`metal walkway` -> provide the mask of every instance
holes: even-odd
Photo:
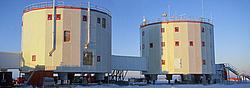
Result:
[[[127,71],[147,71],[146,60],[145,58],[139,57],[124,56],[120,56],[112,55],[112,70],[118,70],[122,71],[120,70]]]
[[[246,77],[249,81],[250,79],[250,75],[248,73],[240,71],[239,69],[228,63],[223,64],[225,65],[225,68],[227,71],[228,76],[230,77],[229,72],[230,71],[237,76],[237,78],[241,79],[242,80],[243,78],[243,81]]]

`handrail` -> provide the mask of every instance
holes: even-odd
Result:
[[[51,7],[52,8],[53,3],[51,2],[39,2],[41,3],[36,3],[29,5],[24,8],[24,12],[26,12],[34,9],[41,8],[46,8]],[[77,3],[79,4],[66,3],[62,1],[57,1],[56,6],[65,6],[76,7],[83,8],[87,8],[88,4],[87,6],[87,3],[79,3],[81,4]],[[96,10],[107,13],[107,14],[111,15],[111,11],[110,11],[107,9],[103,7],[95,5],[96,4],[89,4],[92,6],[89,8]]]
[[[146,24],[143,22],[142,21],[141,25],[147,25],[148,24],[160,22],[164,22],[179,21],[194,21],[205,22],[211,24],[214,22],[210,19],[208,18],[199,18],[185,17],[175,17],[173,16],[171,17],[166,18],[168,19],[164,18],[166,19],[161,18],[163,19],[160,18],[152,20],[146,20]]]
[[[244,71],[239,70],[239,69],[232,65],[228,63],[223,63],[225,66],[225,68],[230,68],[234,70],[239,74],[236,75],[245,76],[245,77],[248,76],[246,77],[250,76],[250,74]]]

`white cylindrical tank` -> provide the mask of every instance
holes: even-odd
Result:
[[[53,32],[52,34],[53,26],[53,11],[51,3],[41,3],[37,4],[34,4],[24,9],[23,17],[22,36],[22,54],[24,59],[24,63],[25,67],[33,68],[37,65],[44,65],[46,70],[68,71],[71,72],[94,72],[98,73],[111,72],[111,30],[111,15],[109,11],[104,9],[93,8],[97,6],[91,6],[90,13],[90,19],[88,17],[87,7],[81,7],[69,5],[62,5],[58,4],[56,7],[56,45],[55,50],[52,54],[52,56],[49,56],[49,53],[52,49],[53,41]],[[87,23],[89,19],[90,21],[90,37],[89,49],[92,53],[89,59],[84,59],[84,52],[87,36]]]
[[[166,21],[149,23],[140,26],[141,44],[141,55],[146,58],[148,66],[148,71],[142,73],[145,74],[212,74],[214,70],[215,59],[214,52],[214,34],[213,25],[209,22],[190,20],[174,20],[170,21]]]

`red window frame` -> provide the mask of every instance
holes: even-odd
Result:
[[[190,46],[194,46],[194,45],[193,41],[190,41],[189,44]]]
[[[61,20],[61,14],[56,14],[56,20]]]
[[[174,29],[176,30],[173,31],[178,32],[179,32],[179,27],[175,27]]]
[[[36,61],[36,55],[32,55],[32,61]]]
[[[175,41],[175,46],[180,46],[180,42],[179,41]]]
[[[165,42],[161,42],[161,46],[164,47],[165,47]]]
[[[52,14],[48,14],[47,18],[48,20],[52,20],[53,16],[52,18]]]
[[[163,65],[167,64],[165,62],[165,60],[161,60],[162,65]]]
[[[164,33],[165,32],[165,28],[161,28],[161,33]]]

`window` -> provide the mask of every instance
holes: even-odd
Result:
[[[194,45],[192,40],[191,42],[190,40],[189,45],[192,46]]]
[[[202,63],[204,65],[206,65],[206,62],[203,58]]]
[[[97,56],[97,62],[100,62],[101,61],[101,57],[99,56]]]
[[[101,23],[101,19],[99,18],[97,18],[97,23],[100,24]]]
[[[165,31],[165,29],[163,28],[161,28],[161,33],[164,33]]]
[[[175,32],[179,32],[179,27],[175,27]]]
[[[142,43],[142,49],[146,48],[145,47],[144,43],[143,45]]]
[[[102,18],[102,27],[105,28],[106,28],[106,19],[104,18]]]
[[[87,16],[85,15],[83,15],[82,18],[83,21],[87,21]]]
[[[144,36],[144,31],[142,31],[142,36]]]
[[[32,55],[32,61],[36,61],[36,55]]]
[[[165,46],[165,42],[161,42],[161,46],[164,47]]]
[[[83,65],[92,65],[93,63],[93,53],[91,52],[85,52],[83,55]]]
[[[61,20],[61,14],[56,14],[56,20]]]
[[[162,65],[165,65],[165,60],[161,60]]]
[[[69,42],[70,40],[70,31],[64,31],[64,42]]]
[[[153,48],[153,43],[150,43],[150,48]]]
[[[179,41],[175,41],[175,46],[179,46],[179,44],[180,46]]]
[[[205,32],[205,28],[203,26],[202,28],[202,32]]]
[[[203,40],[202,42],[202,46],[204,47],[205,46],[205,42]]]
[[[48,14],[48,18],[46,19],[51,20],[52,20],[52,14]]]

